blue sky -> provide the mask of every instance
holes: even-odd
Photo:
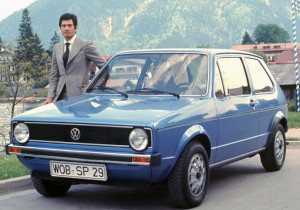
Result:
[[[0,21],[4,19],[16,11],[23,9],[30,5],[32,3],[36,1],[37,0],[0,0]]]

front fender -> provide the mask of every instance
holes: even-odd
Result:
[[[175,158],[173,163],[171,167],[172,170],[174,167],[179,157],[183,150],[189,142],[197,136],[201,135],[205,135],[209,140],[209,136],[205,129],[202,126],[198,125],[194,125],[190,127],[184,132],[184,133],[181,138],[175,152],[174,156]],[[170,170],[168,174],[169,174],[171,170]]]

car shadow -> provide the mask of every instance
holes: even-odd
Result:
[[[68,193],[64,196],[56,198],[43,198],[46,199],[50,199],[62,204],[64,203],[68,204],[66,208],[79,209],[83,208],[86,209],[96,209],[94,208],[104,209],[172,209],[176,208],[170,199],[168,193],[168,189],[166,184],[146,185],[134,185],[122,187],[115,186],[97,185],[87,184],[89,185],[76,185],[72,186]],[[207,203],[206,199],[210,197],[208,202],[212,202],[212,200],[217,199],[215,196],[215,192],[225,191],[225,188],[238,186],[241,182],[241,180],[253,179],[254,175],[263,176],[266,172],[259,161],[247,161],[247,159],[241,161],[211,170],[210,184],[207,197],[204,201],[203,203]],[[61,206],[63,210],[65,206]]]
[[[221,182],[225,181],[229,179],[243,179],[248,176],[252,174],[262,174],[267,173],[267,172],[260,163],[259,160],[254,164],[248,163],[248,165],[246,159],[244,160],[221,167],[214,169],[213,168],[210,172],[210,185],[215,185]]]

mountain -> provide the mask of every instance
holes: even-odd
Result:
[[[38,0],[27,8],[32,21],[33,32],[37,33],[46,49],[49,47],[50,42],[55,30],[60,34],[58,23],[59,17],[64,13],[69,12],[78,15],[78,36],[92,41],[102,54],[113,54],[119,51],[125,50],[147,48],[194,47],[201,45],[207,45],[214,48],[229,48],[233,45],[237,45],[241,43],[244,33],[247,30],[251,36],[255,28],[259,24],[276,24],[285,29],[292,36],[292,31],[291,8],[290,1],[274,0],[167,0],[69,0]],[[18,30],[22,14],[22,11],[18,11],[0,22],[0,37],[6,41],[10,41],[18,37]],[[300,18],[297,16],[297,28],[300,29]]]

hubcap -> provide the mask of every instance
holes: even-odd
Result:
[[[282,132],[279,131],[276,133],[274,146],[275,148],[275,156],[277,163],[281,164],[283,161],[285,149],[284,141],[284,137],[282,133]]]
[[[205,186],[206,178],[206,172],[205,163],[203,157],[199,154],[195,154],[192,158],[189,165],[188,172],[188,179],[189,189],[192,195],[194,196],[198,196],[202,193]]]

